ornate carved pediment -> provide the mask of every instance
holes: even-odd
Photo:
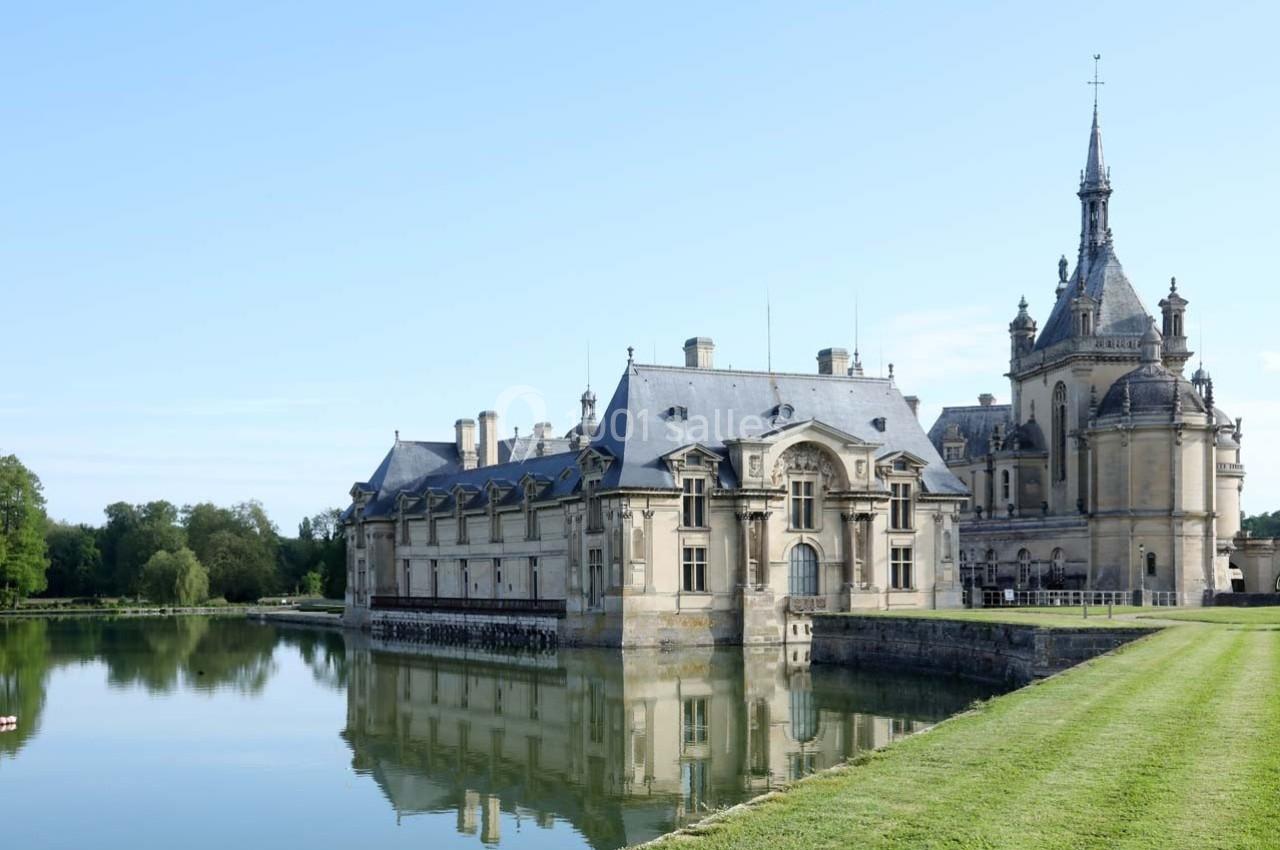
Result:
[[[771,476],[773,486],[781,486],[788,474],[797,473],[818,474],[825,489],[844,486],[844,476],[835,459],[828,450],[814,443],[800,443],[786,449],[775,462]]]

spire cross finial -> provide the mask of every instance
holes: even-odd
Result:
[[[1098,71],[1099,73],[1099,62],[1101,58],[1101,54],[1094,54],[1093,57],[1095,65],[1095,71],[1093,81],[1087,81],[1088,84],[1094,87],[1094,109],[1096,113],[1098,105],[1098,87],[1105,84],[1105,81],[1099,80]]]

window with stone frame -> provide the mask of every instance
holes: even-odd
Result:
[[[588,606],[595,609],[601,605],[604,587],[603,574],[603,550],[599,548],[590,548],[588,552],[587,564],[588,568]]]
[[[411,561],[408,559],[403,559],[404,591],[402,595],[407,596],[412,596],[411,589]]]
[[[502,517],[498,510],[497,502],[498,498],[498,491],[495,489],[490,491],[489,518],[489,536],[490,542],[502,542]]]
[[[1052,406],[1052,481],[1060,483],[1067,481],[1067,440],[1068,436],[1067,391],[1064,383],[1058,382],[1054,388]]]
[[[599,494],[600,479],[593,479],[587,482],[586,487],[587,532],[597,532],[602,531],[604,527],[602,499]]]
[[[904,482],[896,482],[891,484],[890,517],[890,529],[898,531],[911,530],[913,526],[912,493],[912,484]]]
[[[709,741],[708,716],[708,700],[704,697],[683,699],[682,710],[682,744],[686,747],[705,744]]]
[[[528,595],[530,599],[536,600],[540,598],[539,593],[539,558],[531,555],[528,559]]]
[[[464,512],[461,494],[459,497],[456,512],[457,530],[456,543],[467,543],[468,539],[467,518]]]
[[[431,597],[435,598],[439,598],[439,572],[438,559],[430,559],[429,566],[430,564]]]
[[[1018,580],[1019,586],[1025,587],[1030,584],[1031,576],[1032,560],[1031,553],[1026,549],[1021,549],[1018,554]]]
[[[707,528],[707,510],[706,479],[702,477],[685,477],[682,483],[682,525],[687,528]]]
[[[468,559],[459,559],[459,566],[461,589],[461,598],[469,598],[471,590]]]
[[[1002,470],[1001,475],[1001,483],[1002,501],[1008,504],[1011,500],[1011,476],[1009,470]]]
[[[790,528],[797,530],[812,530],[816,528],[816,481],[808,478],[791,480],[790,497]]]
[[[428,504],[427,509],[427,519],[428,545],[438,545],[438,515],[433,505]]]
[[[402,544],[407,545],[411,543],[409,520],[402,508],[399,515],[400,541]]]
[[[890,555],[891,589],[898,590],[907,590],[914,589],[913,560],[913,548],[908,546],[891,547]]]
[[[525,524],[525,540],[537,540],[540,536],[538,513],[533,503],[534,501],[535,490],[531,484],[526,490],[524,502]]]
[[[682,565],[682,590],[686,592],[706,592],[707,588],[706,579],[707,553],[706,547],[696,546],[684,546],[683,550]]]
[[[985,584],[995,586],[998,582],[998,562],[996,552],[992,549],[986,550],[985,561]]]
[[[1065,579],[1065,556],[1062,549],[1054,549],[1051,558],[1051,566],[1050,570],[1051,580],[1056,584],[1062,583]]]
[[[494,557],[492,561],[493,577],[494,598],[502,598],[503,592],[502,559]]]

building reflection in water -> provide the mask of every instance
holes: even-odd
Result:
[[[457,829],[489,845],[520,844],[518,837],[503,834],[503,823],[522,829],[566,820],[595,850],[607,850],[639,842],[923,728],[992,693],[990,688],[965,682],[787,664],[782,649],[685,649],[673,652],[585,650],[513,655],[462,648],[403,649],[348,635],[348,723],[342,734],[352,750],[354,768],[378,783],[398,816],[456,810]]]

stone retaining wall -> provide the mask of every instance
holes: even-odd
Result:
[[[1218,606],[1255,607],[1280,606],[1280,594],[1276,593],[1219,593],[1214,598],[1214,604]]]
[[[812,663],[951,674],[974,679],[1020,685],[1065,669],[1152,633],[1150,628],[1049,628],[1017,624],[1000,624],[928,618],[842,615],[815,616],[812,649]]]
[[[485,614],[470,612],[432,611],[384,611],[374,610],[369,618],[368,626],[371,637],[389,640],[451,644],[462,643],[493,646],[548,647],[558,643],[558,621],[555,616],[527,614]]]

